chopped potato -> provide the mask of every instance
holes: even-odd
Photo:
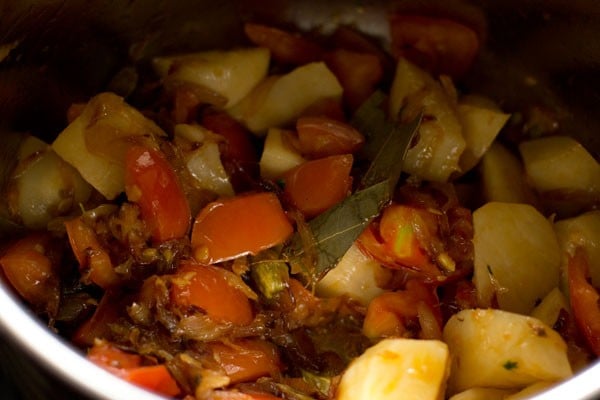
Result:
[[[523,158],[526,171],[534,187],[541,193],[554,190],[576,190],[593,192],[600,194],[600,165],[586,149],[573,138],[564,136],[552,136],[528,141],[519,144],[519,149]]]
[[[263,137],[269,128],[278,127],[283,127],[299,117],[305,109],[321,100],[330,98],[341,99],[343,89],[335,76],[323,62],[315,62],[301,66],[282,76],[274,76],[267,79],[260,84],[247,96],[229,111],[232,116],[240,121],[250,130]]]
[[[286,136],[286,131],[278,128],[271,128],[268,132],[259,164],[261,178],[269,180],[274,180],[281,177],[284,173],[306,161],[297,149],[292,146]]]
[[[535,205],[537,203],[534,192],[525,179],[525,173],[520,159],[502,144],[496,141],[491,146],[483,156],[480,165],[480,171],[482,182],[484,196],[485,200],[489,202],[494,201],[498,202],[523,203]]]
[[[451,372],[448,383],[449,393],[454,394],[470,388],[485,387],[504,389],[518,389],[542,381],[554,381],[568,378],[573,374],[567,356],[567,347],[560,335],[542,322],[534,318],[514,313],[493,309],[466,309],[452,316],[444,328],[443,337],[448,346],[452,360]]]
[[[506,123],[510,117],[510,114],[504,113],[495,105],[491,105],[484,101],[476,101],[475,99],[467,98],[459,102],[457,110],[460,121],[462,125],[462,134],[466,142],[466,147],[461,157],[460,162],[461,171],[465,172],[473,168],[492,144],[494,140]]]
[[[561,217],[574,216],[582,211],[600,207],[600,163],[579,143],[574,138],[563,136],[552,136],[523,142],[519,146],[527,175],[532,185],[540,195],[544,207],[550,212],[555,212]]]
[[[404,171],[423,179],[441,182],[447,181],[452,173],[460,172],[459,160],[466,146],[466,142],[462,135],[462,127],[457,115],[455,99],[446,92],[440,83],[436,81],[426,72],[404,59],[399,59],[390,93],[389,106],[390,115],[395,118],[401,111],[407,113],[409,117],[423,111],[425,117],[419,128],[417,143],[408,150],[404,163]]]
[[[547,294],[541,302],[531,313],[531,316],[540,320],[549,326],[554,326],[558,319],[562,310],[568,311],[570,307],[569,306],[566,298],[559,288],[555,288]]]
[[[50,221],[58,216],[67,215],[87,201],[92,192],[92,188],[81,176],[78,171],[59,157],[48,144],[37,138],[30,136],[22,142],[18,157],[18,164],[14,172],[8,196],[8,201],[10,209],[25,226],[31,229],[45,229]]]
[[[395,338],[383,340],[365,351],[362,355],[355,359],[344,373],[341,379],[336,400],[442,400],[445,390],[445,384],[448,374],[449,360],[448,349],[445,343],[435,340],[422,340],[414,339]]]
[[[59,156],[77,169],[84,179],[109,200],[113,199],[124,190],[124,165],[125,153],[132,143],[144,144],[150,146],[155,146],[154,137],[166,135],[155,123],[148,119],[137,110],[124,102],[123,98],[111,93],[101,93],[90,99],[80,115],[63,130],[53,142],[52,147]]]
[[[316,290],[318,295],[326,297],[331,297],[345,295],[357,301],[361,304],[366,306],[374,298],[385,291],[380,287],[381,281],[385,281],[389,274],[389,270],[381,266],[379,263],[363,253],[354,243],[344,255],[335,267],[326,274],[316,285]]]
[[[490,307],[495,297],[500,308],[504,310],[528,314],[540,300],[559,284],[560,253],[556,236],[551,223],[531,205],[511,203],[491,202],[474,211],[473,216],[474,239],[474,280],[481,306]]]
[[[176,56],[158,57],[153,60],[153,66],[159,76],[181,83],[192,83],[211,90],[226,99],[225,108],[231,107],[239,102],[243,98],[260,82],[266,77],[268,71],[270,59],[270,53],[267,48],[258,48],[239,49],[227,51],[209,51]]]

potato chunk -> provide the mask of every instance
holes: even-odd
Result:
[[[558,242],[551,223],[532,206],[523,204],[491,202],[474,211],[473,216],[474,238],[474,280],[481,306],[490,307],[495,296],[500,308],[507,311],[529,314],[536,304],[540,300],[559,284],[560,254]]]
[[[499,142],[494,142],[483,156],[479,168],[482,180],[484,199],[489,202],[491,201],[517,203],[523,203],[535,205],[537,203],[533,189],[526,183],[524,168],[519,158],[503,145]]]
[[[223,97],[226,101],[224,108],[233,106],[249,93],[256,85],[266,77],[270,60],[270,53],[267,48],[256,48],[238,49],[227,51],[210,51],[180,55],[154,58],[153,66],[158,75],[164,78],[181,83],[192,83],[208,89]]]
[[[18,157],[18,162],[8,193],[8,203],[12,213],[16,214],[23,224],[30,229],[45,229],[50,221],[56,217],[67,215],[87,201],[92,192],[92,188],[81,176],[78,171],[58,156],[49,145],[37,138],[31,136],[23,141]]]
[[[447,345],[441,341],[431,340],[407,339],[396,338],[383,340],[367,350],[360,356],[352,362],[343,375],[338,389],[337,400],[441,400],[444,394],[446,379],[448,375],[449,358]]]
[[[448,345],[452,360],[451,372],[448,383],[449,393],[455,393],[474,387],[486,387],[504,389],[521,388],[540,381],[554,381],[568,378],[573,374],[567,356],[567,347],[560,335],[542,322],[534,318],[500,310],[488,309],[470,309],[461,311],[450,318],[443,331],[443,338]]]
[[[283,127],[301,115],[304,110],[318,101],[329,98],[340,99],[342,95],[343,89],[335,76],[322,61],[301,66],[282,76],[272,76],[264,80],[247,96],[229,110],[230,114],[245,125],[249,130],[258,135],[263,136],[269,128],[278,127]]]

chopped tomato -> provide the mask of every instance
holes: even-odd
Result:
[[[346,117],[344,111],[341,99],[329,97],[317,101],[309,106],[302,112],[302,116],[311,117],[322,117],[332,119],[338,121],[345,121]]]
[[[588,345],[595,355],[600,357],[600,295],[596,289],[589,283],[587,278],[589,273],[589,261],[586,253],[584,249],[578,247],[573,256],[569,257],[568,264],[568,274],[570,301],[576,324],[583,334]]]
[[[131,201],[137,203],[140,208],[143,219],[149,227],[154,241],[158,243],[173,239],[185,237],[189,229],[191,218],[190,207],[177,177],[172,167],[161,152],[138,145],[134,145],[129,148],[126,155],[125,168],[125,180],[127,197]]]
[[[296,128],[298,135],[298,145],[301,153],[312,158],[320,158],[329,156],[355,153],[361,148],[365,141],[364,136],[349,124],[333,119],[325,117],[300,117],[296,123]]]
[[[10,246],[6,252],[0,259],[0,264],[8,281],[22,297],[36,307],[44,307],[51,313],[55,312],[58,305],[60,296],[59,279],[54,259],[51,235],[46,233],[33,233],[19,240]]]
[[[119,282],[119,278],[114,269],[109,253],[102,247],[94,230],[90,226],[86,224],[82,217],[77,217],[64,223],[72,250],[80,265],[81,270],[87,271],[87,276],[90,281],[105,289],[109,288],[115,285]]]
[[[272,344],[266,341],[258,339],[242,339],[231,343],[214,342],[209,345],[214,357],[217,362],[230,378],[232,383],[236,383],[250,381],[266,376],[273,376],[280,372],[280,362],[277,348]]]
[[[307,218],[311,218],[321,213],[342,200],[350,193],[352,181],[350,174],[353,161],[353,156],[348,154],[323,158],[305,162],[289,171],[283,175],[284,193],[291,203],[303,213]]]
[[[225,140],[220,146],[221,159],[226,170],[232,181],[232,183],[237,190],[244,189],[248,179],[255,179],[258,175],[258,157],[253,143],[251,139],[251,133],[238,122],[224,112],[213,111],[204,113],[201,123],[205,127],[213,132],[223,136]]]
[[[438,298],[433,290],[417,280],[410,280],[407,284],[405,290],[393,292],[386,292],[373,299],[369,304],[363,324],[363,333],[370,338],[376,338],[390,336],[411,336],[431,339],[440,337],[423,337],[423,331],[420,326],[415,327],[414,321],[424,325],[423,316],[425,309],[428,315],[433,315],[434,329],[429,328],[430,331],[437,332],[434,336],[438,336],[442,326],[442,317]]]
[[[175,396],[179,394],[180,390],[176,382],[169,372],[165,365],[161,364],[155,365],[142,365],[142,357],[136,354],[128,353],[104,341],[98,341],[90,349],[88,353],[88,359],[99,366],[129,382],[166,396]]]
[[[410,15],[403,15],[397,14],[392,16],[390,21],[392,48],[392,53],[397,57],[405,57],[425,69],[435,74],[447,74],[453,77],[459,77],[465,74],[472,64],[479,49],[479,39],[477,33],[472,29],[458,22],[444,18]]]
[[[344,98],[351,110],[357,109],[374,91],[376,87],[383,78],[383,67],[380,59],[376,54],[358,52],[342,49],[336,49],[326,55],[325,58],[327,65],[336,76],[344,90]]]
[[[321,58],[323,50],[320,46],[299,34],[295,34],[290,32],[273,27],[254,23],[245,23],[244,30],[247,36],[253,43],[259,46],[268,48],[271,52],[272,57],[278,61],[284,63],[299,65],[305,64],[319,60]]]
[[[201,265],[189,260],[182,262],[177,273],[172,277],[171,298],[174,303],[184,306],[195,306],[204,311],[209,317],[218,322],[228,322],[240,325],[247,325],[253,321],[253,314],[250,301],[243,291],[233,285],[226,274],[231,272],[227,271],[220,267]]]
[[[108,290],[102,297],[92,316],[87,320],[76,330],[71,339],[76,344],[80,346],[89,346],[93,345],[96,339],[103,339],[109,336],[112,332],[110,327],[120,319],[120,310],[125,310],[128,305],[122,297],[119,297],[119,293],[114,293]]]
[[[426,210],[398,204],[393,204],[385,208],[380,219],[371,223],[359,237],[357,243],[362,250],[386,266],[392,268],[408,268],[413,270],[423,277],[430,280],[437,280],[442,274],[435,264],[431,262],[430,258],[425,250],[420,238],[416,235],[418,231],[423,236],[431,235],[430,230],[435,223],[431,214]]]
[[[216,201],[209,204],[198,214],[194,223],[191,240],[192,247],[197,260],[202,263],[214,263],[232,259],[249,254],[255,254],[260,251],[282,243],[293,233],[293,227],[285,214],[277,197],[273,194],[264,192],[240,195],[232,198]]]

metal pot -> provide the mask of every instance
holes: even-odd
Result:
[[[0,179],[4,179],[14,157],[14,144],[18,139],[16,132],[30,132],[49,140],[63,128],[66,109],[70,103],[87,97],[109,86],[113,77],[135,62],[143,64],[153,56],[178,51],[231,47],[242,40],[242,20],[254,20],[290,24],[305,30],[317,29],[327,31],[340,24],[351,24],[385,42],[387,33],[386,12],[390,10],[421,10],[460,19],[476,27],[485,37],[485,47],[473,71],[464,82],[465,87],[494,98],[507,110],[517,110],[528,104],[541,104],[561,111],[560,130],[577,138],[598,158],[600,154],[600,117],[597,111],[600,97],[600,3],[593,0],[468,1],[456,0],[442,2],[423,0],[371,1],[251,0],[192,1],[134,0],[129,1],[71,0],[0,0],[0,126],[3,143],[0,150]],[[38,322],[6,286],[0,286],[0,326],[4,339],[0,350],[5,372],[26,398],[80,398],[152,400],[159,397],[132,386],[87,362],[80,354]],[[590,399],[600,397],[600,366],[599,362],[535,399]],[[0,238],[7,239],[16,228],[0,217]]]

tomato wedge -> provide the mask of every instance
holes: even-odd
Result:
[[[49,233],[33,233],[12,244],[0,259],[0,265],[7,279],[20,296],[36,307],[44,307],[52,313],[56,311],[59,303],[60,293],[58,272],[56,268],[52,253],[52,239]]]
[[[405,290],[393,292],[386,292],[373,299],[369,304],[363,324],[363,333],[370,338],[375,338],[389,336],[402,336],[418,334],[422,336],[423,332],[411,332],[410,319],[421,319],[424,309],[432,316],[434,328],[429,330],[437,332],[436,337],[441,332],[442,322],[442,316],[439,301],[433,289],[417,280],[410,280],[407,284]]]
[[[433,218],[427,210],[421,209],[400,204],[392,204],[384,209],[380,220],[371,223],[359,237],[357,243],[363,251],[387,267],[396,269],[405,268],[413,270],[417,274],[428,280],[437,280],[442,274],[438,268],[430,259],[416,232],[420,231],[423,236],[430,235],[430,227],[435,224]]]
[[[299,34],[295,34],[290,32],[273,27],[254,23],[246,23],[244,29],[246,36],[255,44],[269,49],[273,58],[280,62],[296,65],[301,65],[316,61],[320,59],[323,51],[320,46]]]
[[[450,19],[425,16],[396,14],[391,17],[390,21],[392,53],[397,57],[406,57],[414,63],[435,74],[447,74],[453,77],[459,77],[465,74],[473,63],[479,49],[479,39],[477,33],[469,27]]]
[[[64,223],[72,250],[80,265],[80,270],[87,270],[87,278],[94,283],[105,289],[115,286],[119,282],[119,278],[114,269],[109,253],[102,247],[94,230],[80,217],[77,217]]]
[[[569,257],[568,264],[568,273],[569,291],[572,310],[574,315],[575,321],[579,329],[583,334],[588,345],[596,356],[600,356],[600,295],[596,289],[588,282],[587,278],[589,271],[589,263],[586,251],[578,246],[573,256]]]
[[[298,146],[302,154],[312,158],[320,158],[335,155],[339,155],[355,153],[364,145],[365,139],[363,135],[352,126],[344,122],[326,117],[313,116],[313,117],[306,116],[298,119],[296,123],[296,128],[298,136]]]
[[[90,361],[129,382],[160,394],[167,396],[177,396],[180,392],[178,385],[164,364],[150,365],[142,365],[142,359],[140,355],[127,353],[104,341],[100,341],[90,348],[87,356]]]
[[[202,209],[195,220],[192,232],[191,243],[197,261],[208,264],[229,260],[245,255],[258,253],[260,251],[282,243],[293,233],[293,228],[282,208],[277,196],[272,193],[262,192],[241,195],[228,199],[212,202]]]
[[[308,218],[316,216],[342,200],[350,193],[352,181],[350,174],[353,162],[353,156],[348,154],[323,158],[305,162],[289,171],[283,175],[284,189],[284,194],[290,202]]]
[[[380,58],[375,54],[352,51],[344,49],[337,49],[328,53],[325,57],[327,65],[336,76],[344,90],[344,99],[351,110],[357,109],[374,91],[377,85],[382,80],[384,71]]]
[[[208,347],[213,352],[213,356],[229,377],[233,383],[252,381],[265,376],[273,376],[280,372],[281,365],[276,346],[266,341],[258,339],[242,339],[229,343],[213,342]]]
[[[171,298],[173,302],[182,306],[195,306],[204,311],[209,317],[218,322],[229,322],[240,325],[247,325],[253,321],[253,314],[250,301],[243,291],[233,285],[225,274],[232,273],[216,266],[201,265],[191,260],[182,261],[176,274],[172,277]]]
[[[125,161],[125,180],[127,197],[131,201],[137,203],[140,208],[143,219],[149,227],[154,242],[159,243],[172,239],[183,238],[189,230],[191,218],[190,207],[173,168],[160,151],[133,144],[127,151]]]

